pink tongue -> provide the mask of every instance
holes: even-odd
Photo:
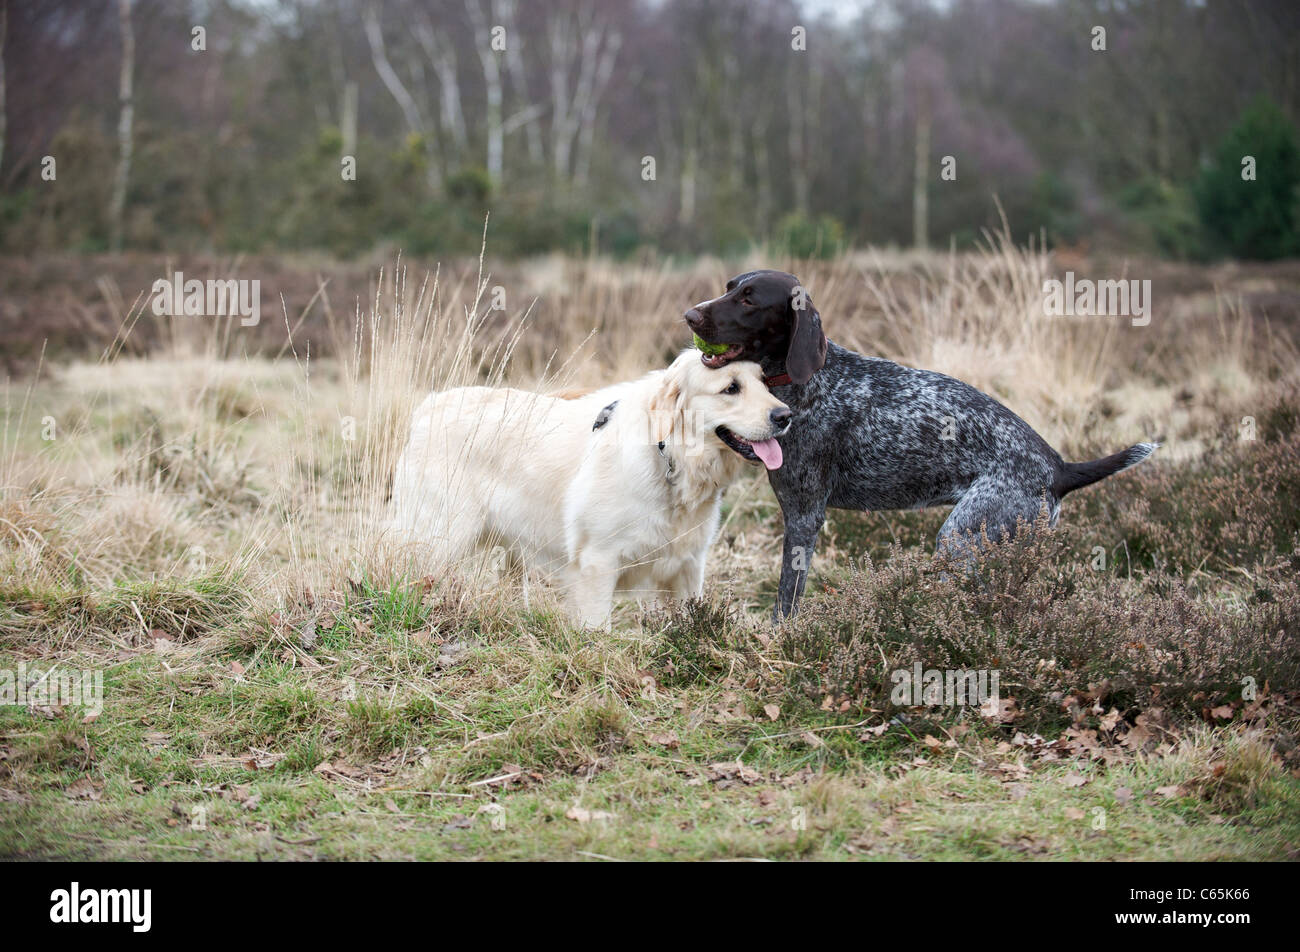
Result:
[[[783,461],[782,449],[776,439],[761,440],[750,443],[752,449],[768,470],[780,469]]]

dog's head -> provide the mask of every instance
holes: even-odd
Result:
[[[725,293],[717,298],[697,304],[684,313],[686,322],[697,335],[710,344],[726,345],[726,350],[718,354],[702,356],[702,362],[714,370],[740,358],[782,366],[796,384],[804,384],[824,365],[827,347],[819,315],[807,293],[793,274],[770,270],[743,273],[728,281]]]
[[[689,455],[716,456],[723,453],[763,464],[768,469],[778,469],[782,462],[782,451],[775,438],[787,432],[793,413],[787,406],[771,394],[764,384],[761,366],[751,361],[738,361],[716,369],[704,366],[694,349],[682,353],[664,373],[657,390],[649,405],[654,441],[683,444]]]

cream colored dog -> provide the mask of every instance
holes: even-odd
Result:
[[[415,411],[409,441],[397,465],[393,489],[394,526],[404,539],[427,546],[442,566],[456,565],[475,551],[497,547],[561,582],[572,618],[586,626],[607,625],[615,592],[654,597],[686,598],[701,593],[708,547],[717,530],[722,493],[750,460],[778,469],[783,457],[775,437],[787,430],[792,412],[766,390],[758,364],[737,361],[719,370],[706,369],[693,349],[680,356],[665,370],[568,400],[514,389],[462,388],[433,394]]]

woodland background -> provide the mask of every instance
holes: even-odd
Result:
[[[1102,247],[1182,258],[1283,256],[1299,250],[1300,7],[1288,0],[865,0],[847,3],[776,0],[556,0],[542,4],[502,0],[95,0],[3,0],[0,30],[0,247],[11,252],[124,249],[205,252],[316,250],[352,257],[382,245],[416,255],[477,252],[490,210],[490,253],[509,257],[547,252],[734,254],[762,242],[799,256],[832,254],[847,245],[971,245],[1004,209],[1014,238],[1083,249]],[[58,188],[41,178],[43,156],[56,157]],[[1241,182],[1242,155],[1257,157],[1257,181]],[[343,155],[356,156],[355,182],[340,175]],[[955,159],[955,180],[939,177],[944,156]],[[644,157],[655,158],[655,180],[642,178]],[[202,26],[204,51],[191,48]]]

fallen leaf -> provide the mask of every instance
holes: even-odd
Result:
[[[64,794],[71,799],[97,801],[101,799],[103,784],[95,781],[88,777],[81,777],[76,780],[64,790]]]
[[[708,765],[709,780],[718,784],[719,789],[724,789],[738,781],[747,785],[752,784],[762,779],[762,775],[757,771],[738,762],[721,762]]]

